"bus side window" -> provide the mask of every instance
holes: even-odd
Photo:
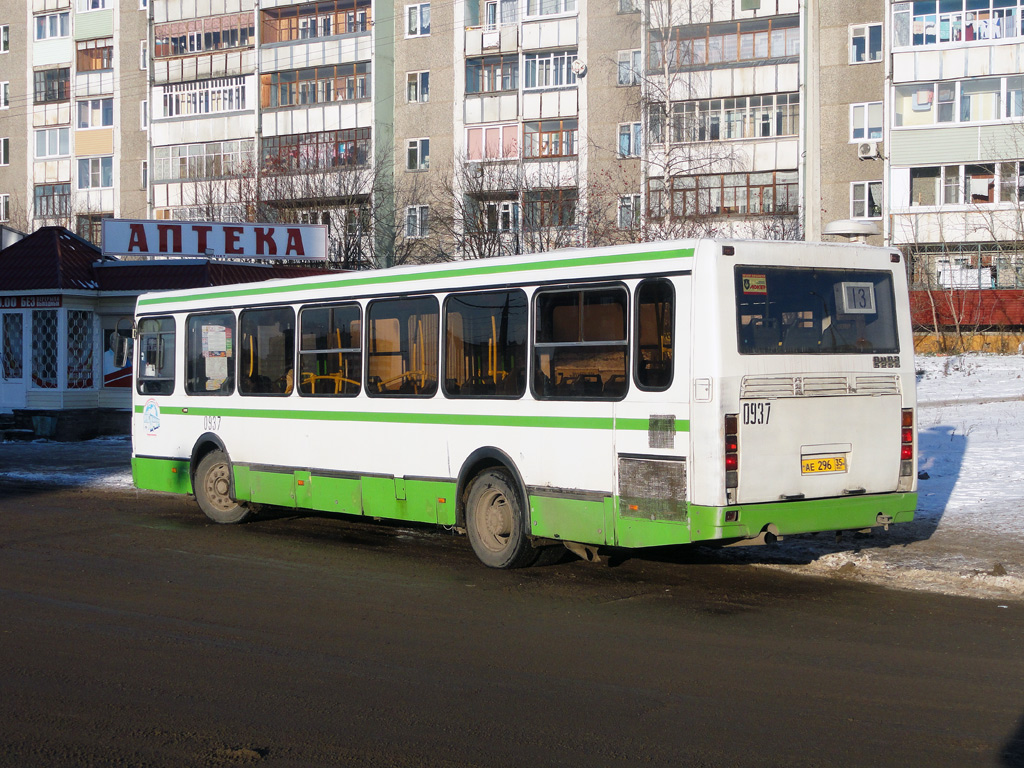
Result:
[[[578,290],[554,290],[538,292],[535,306],[536,317],[533,390],[539,399],[615,400],[624,396],[628,388],[627,371],[628,344],[627,335],[627,291],[620,287],[604,287]]]
[[[186,393],[192,395],[228,395],[234,392],[234,366],[235,318],[232,312],[219,312],[189,316],[187,323],[186,368]]]
[[[295,314],[291,306],[242,311],[239,320],[241,349],[238,364],[239,392],[244,395],[289,395],[294,389],[294,344]]]
[[[147,318],[139,323],[139,360],[137,380],[138,394],[149,395],[168,395],[173,393],[174,382],[175,323],[173,317]]]
[[[373,301],[368,308],[367,394],[373,396],[407,396],[430,397],[437,392],[439,357],[439,307],[435,297],[410,297]]]
[[[643,280],[636,292],[636,308],[637,320],[635,360],[637,385],[643,390],[664,391],[671,385],[673,377],[674,309],[674,291],[671,282],[663,278]]]
[[[517,290],[450,296],[445,305],[445,363],[444,390],[448,397],[522,397],[526,386],[526,348],[528,303],[524,291]]]
[[[341,396],[350,397],[358,395],[361,389],[361,331],[360,308],[357,304],[302,308],[300,314],[300,370],[299,393],[304,396]]]

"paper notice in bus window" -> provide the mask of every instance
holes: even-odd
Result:
[[[742,277],[742,288],[744,294],[767,294],[767,287],[766,276],[762,274],[744,274]]]
[[[847,314],[876,314],[874,284],[870,282],[841,282],[835,286],[837,305],[841,308],[841,312]]]
[[[231,329],[224,326],[203,326],[202,335],[202,353],[204,358],[230,357],[231,353]]]

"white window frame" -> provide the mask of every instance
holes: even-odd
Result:
[[[10,217],[10,194],[0,194],[0,222],[8,222]]]
[[[416,239],[427,237],[429,234],[429,205],[415,205],[407,207],[406,212],[405,233],[407,238]]]
[[[113,161],[113,156],[95,156],[91,157],[78,158],[77,168],[79,172],[78,175],[76,188],[79,190],[100,189],[106,189],[113,188],[114,184]],[[110,171],[110,185],[103,185],[104,165],[109,165]],[[82,163],[88,163],[88,173],[83,176],[81,172]],[[99,180],[97,185],[92,185],[91,181],[94,174],[99,176]],[[83,181],[88,183],[83,185]]]
[[[577,50],[564,50],[539,53],[529,53],[524,55],[521,77],[521,86],[524,91],[533,90],[544,90],[577,86],[577,77],[571,66],[578,56]]]
[[[857,143],[867,141],[877,141],[883,139],[884,124],[883,101],[850,104],[849,121],[849,143]],[[871,126],[871,118],[872,108],[877,108],[879,123],[875,126]],[[855,134],[857,130],[863,131],[863,135],[858,137]],[[872,127],[876,130],[877,135],[872,135]]]
[[[70,11],[63,11],[47,14],[42,14],[33,17],[33,39],[36,41],[65,38],[70,37],[71,32]],[[49,30],[52,21],[56,21],[57,31],[51,34]],[[40,34],[39,22],[44,21],[43,33]]]
[[[525,5],[525,18],[529,19],[545,17],[576,14],[578,7],[578,0],[521,0]],[[555,6],[553,10],[545,6]]]
[[[639,85],[641,81],[642,65],[641,49],[633,49],[629,50],[619,50],[617,56],[617,86],[628,86]]]
[[[466,158],[468,162],[485,162],[518,159],[520,155],[519,123],[500,123],[466,127]],[[488,156],[487,147],[487,132],[495,130],[499,132],[499,156]],[[481,156],[477,158],[471,156],[470,147],[471,143],[470,135],[478,130],[481,135]],[[511,130],[514,134],[514,141],[510,149],[505,140],[506,130]]]
[[[148,111],[148,100],[144,100],[140,102],[140,130],[147,130],[149,118]]]
[[[0,109],[8,109],[10,106],[10,87],[9,81],[2,81],[0,84]]]
[[[405,38],[429,36],[430,32],[430,2],[424,2],[405,6]]]
[[[407,140],[406,165],[406,171],[423,171],[429,169],[430,141],[429,137],[422,137],[414,139]]]
[[[102,10],[113,7],[113,0],[78,0],[77,7],[78,12],[86,12]]]
[[[10,48],[9,41],[9,24],[5,24],[0,26],[0,54],[4,54],[9,53]]]
[[[106,98],[87,99],[83,99],[76,102],[75,109],[75,127],[79,130],[86,130],[100,128],[109,128],[113,126],[114,121],[113,112],[114,106],[112,97],[104,97]],[[100,120],[98,124],[92,124],[93,117],[97,112],[97,108],[94,103],[108,101],[111,103],[110,109],[111,121],[109,124],[104,124],[103,119],[104,108],[102,104],[99,104],[98,109]],[[81,104],[92,104],[87,113],[88,117],[85,125],[81,124]]]
[[[0,138],[0,166],[8,166],[10,163],[10,140],[7,136],[3,138]]]
[[[148,40],[140,40],[140,48],[139,69],[144,71],[148,69]]]
[[[883,25],[879,22],[853,25],[849,26],[849,56],[848,61],[851,65],[882,62],[884,48],[882,37],[883,33],[882,29]],[[878,48],[875,56],[871,58],[871,32],[873,28],[878,28]],[[864,43],[863,47],[865,58],[861,60],[856,59],[856,48],[854,43],[855,39],[863,39]]]
[[[139,0],[139,10],[144,10],[148,9],[148,0]]]
[[[407,103],[425,103],[429,102],[429,70],[423,70],[421,71],[413,71],[407,73],[406,86],[406,97]],[[415,98],[410,97],[415,89]]]
[[[618,202],[616,222],[618,229],[636,229],[640,226],[641,208],[641,195],[638,193],[620,196]],[[624,223],[624,211],[629,217],[629,221]]]
[[[34,138],[35,155],[34,156],[36,160],[57,158],[70,156],[71,152],[71,129],[67,127],[52,128],[36,130]],[[38,152],[40,136],[41,134],[45,135],[45,143],[47,150],[42,154]],[[61,141],[61,132],[64,132],[64,144],[67,148],[66,151],[60,151]],[[57,148],[55,152],[49,152],[52,143],[50,138],[55,138]]]
[[[642,149],[642,124],[638,122],[619,124],[617,137],[617,150],[620,157],[640,157]],[[623,150],[623,136],[628,137],[628,146],[625,152]]]
[[[144,190],[148,189],[148,161],[144,160],[141,163],[140,172],[141,180],[141,189]]]
[[[876,185],[880,196],[882,191],[882,180],[877,180],[850,182],[850,218],[857,220],[880,220],[882,216],[882,201],[877,201],[880,213],[876,216],[869,216],[871,186]],[[857,194],[860,189],[860,195]]]

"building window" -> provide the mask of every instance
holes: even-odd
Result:
[[[673,177],[667,188],[662,178],[650,178],[647,183],[647,215],[654,219],[662,219],[667,215],[675,219],[695,217],[725,216],[790,215],[798,211],[798,175],[796,171],[767,171],[769,172],[718,174]]]
[[[0,197],[0,222],[5,222],[9,221],[10,215],[10,205],[9,194],[2,194]]]
[[[95,10],[102,10],[113,6],[113,0],[78,0],[78,11],[83,12]]]
[[[642,10],[642,4],[641,0],[618,0],[618,13],[622,14],[638,12]]]
[[[852,183],[850,189],[851,209],[851,219],[879,219],[882,215],[881,199],[882,195],[882,181],[868,181]]]
[[[519,84],[519,63],[518,56],[489,56],[481,58],[468,59],[466,63],[466,93],[488,93],[518,90]]]
[[[162,118],[227,112],[246,109],[245,77],[237,76],[167,85],[161,87],[162,101]]]
[[[0,25],[0,53],[9,53],[9,25]]]
[[[31,321],[32,360],[31,365],[32,386],[36,388],[53,389],[57,388],[58,364],[58,310],[33,310]]]
[[[255,16],[251,11],[242,13],[187,20],[154,26],[154,54],[156,58],[193,55],[205,52],[233,49],[252,45],[255,41]]]
[[[139,10],[143,10],[148,8],[148,0],[139,0]]]
[[[924,46],[955,42],[967,42],[1011,38],[1020,36],[1019,11],[1016,2],[1007,2],[983,0],[944,0],[940,4],[934,0],[925,0],[912,3],[902,2],[893,3],[893,47]]]
[[[405,7],[406,11],[406,37],[425,36],[430,34],[430,2],[413,5],[408,5]]]
[[[140,188],[144,190],[148,188],[148,161],[141,161],[140,178]]]
[[[849,63],[854,64],[880,61],[882,57],[882,24],[868,24],[866,25],[855,25],[850,27],[850,54]]]
[[[642,68],[641,49],[619,51],[617,61],[617,84],[621,86],[630,86],[639,84],[641,76]]]
[[[405,233],[407,238],[421,238],[425,237],[429,234],[428,223],[428,216],[429,206],[423,205],[419,206],[409,206],[406,211],[406,222]]]
[[[716,141],[724,139],[745,139],[797,135],[799,128],[799,96],[796,92],[782,94],[680,102],[673,103],[671,119],[669,126],[669,138],[673,143]],[[651,116],[652,139],[662,142],[664,134],[663,117],[654,111]]]
[[[153,149],[154,167],[154,181],[161,182],[194,179],[206,179],[247,176],[252,172],[254,143],[253,139],[156,147]]]
[[[70,67],[54,69],[34,72],[34,103],[39,104],[70,100]]]
[[[113,172],[112,157],[95,157],[91,158],[79,158],[78,163],[78,190],[88,189],[109,188],[113,187]]]
[[[574,226],[576,218],[576,210],[578,199],[578,192],[575,188],[547,190],[528,193],[524,202],[524,226],[531,230]]]
[[[81,237],[88,240],[97,246],[101,243],[102,235],[102,220],[114,218],[112,213],[96,214],[80,215],[76,217],[76,233]]]
[[[356,101],[369,97],[370,62],[361,62],[356,64],[330,65],[261,75],[261,106],[268,108],[304,106],[320,103]]]
[[[619,197],[617,219],[617,224],[620,229],[635,229],[639,227],[640,223],[640,211],[641,197],[638,193]]]
[[[6,109],[10,107],[10,103],[9,82],[5,81],[0,83],[0,109]]]
[[[113,126],[113,98],[108,98],[79,101],[77,105],[77,128],[84,129]]]
[[[67,315],[67,389],[89,389],[93,387],[93,312],[77,310],[68,310]]]
[[[70,154],[70,128],[54,128],[35,131],[35,159],[45,159],[66,156]]]
[[[488,232],[493,233],[519,231],[519,203],[515,200],[486,200],[472,199],[468,208],[472,216],[469,223],[475,232]]]
[[[430,142],[429,138],[410,139],[407,143],[407,170],[425,170],[429,168],[429,162]]]
[[[1021,181],[1018,162],[1005,162],[910,168],[910,206],[964,205],[973,206],[1018,202],[1021,194]]]
[[[70,12],[65,12],[43,15],[35,17],[35,40],[40,41],[50,39],[68,37],[70,34]]]
[[[519,127],[517,123],[484,126],[469,128],[466,132],[467,158],[471,161],[512,159],[518,157],[518,143]]]
[[[855,142],[867,139],[881,139],[883,127],[883,106],[881,101],[861,104],[854,104],[850,106],[850,141]]]
[[[0,139],[0,166],[6,166],[10,164],[10,139],[7,137]]]
[[[319,38],[337,35],[368,32],[372,23],[371,0],[322,0],[314,5],[290,6],[262,10],[261,43],[274,43]]]
[[[577,155],[578,133],[578,119],[554,120],[528,123],[524,123],[524,158],[573,157]]]
[[[139,108],[140,116],[140,130],[147,130],[149,122],[148,107],[148,100],[142,100]]]
[[[264,138],[261,143],[262,163],[265,170],[290,173],[314,169],[351,168],[363,166],[367,163],[371,147],[372,128],[363,128],[290,135]]]
[[[673,28],[667,31],[653,28],[649,35],[648,64],[651,69],[660,71],[667,67],[671,71],[679,71],[689,67],[781,58],[794,58],[800,55],[799,17],[795,15],[779,17]]]
[[[577,4],[576,0],[527,0],[526,17],[543,16],[576,12]]]
[[[641,122],[620,124],[618,130],[618,149],[620,156],[627,157],[635,157],[641,155]]]
[[[407,74],[407,101],[410,103],[425,103],[429,101],[429,71],[423,71],[419,72],[411,72]]]
[[[141,70],[148,70],[148,41],[143,39],[140,43],[139,68]]]
[[[557,52],[524,54],[524,89],[539,89],[572,86],[576,85],[576,76],[571,67],[577,56],[576,51],[563,51]]]
[[[39,218],[54,218],[67,216],[70,211],[70,204],[71,186],[69,182],[62,184],[43,184],[34,186],[34,217]]]
[[[111,38],[105,38],[98,40],[81,41],[77,43],[77,53],[76,64],[79,72],[110,70],[113,66],[114,51]]]
[[[996,77],[896,86],[893,106],[895,127],[916,127],[937,124],[980,122],[989,122],[1024,116],[1024,76],[1015,75],[1000,78]]]

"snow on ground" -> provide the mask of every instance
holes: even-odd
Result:
[[[970,355],[948,357],[918,356],[919,507],[914,522],[864,534],[845,533],[838,541],[833,533],[789,537],[775,546],[720,550],[720,557],[810,575],[861,580],[895,587],[1009,600],[1024,600],[1024,356]],[[0,444],[0,477],[109,489],[131,489],[128,438],[107,438],[80,443],[33,442]]]

